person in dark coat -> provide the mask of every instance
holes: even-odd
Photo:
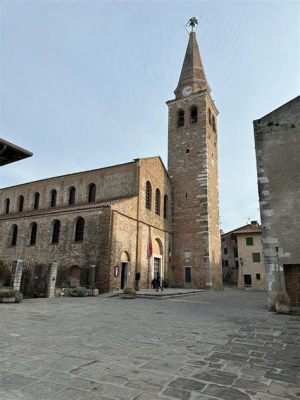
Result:
[[[158,270],[156,277],[156,291],[158,292],[159,287],[160,288],[162,292],[163,290],[161,280],[161,278],[159,272]]]

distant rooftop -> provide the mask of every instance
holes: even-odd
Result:
[[[251,221],[251,223],[247,225],[237,229],[233,232],[236,234],[251,233],[261,233],[261,228],[257,221]]]
[[[24,159],[25,158],[30,157],[34,154],[29,151],[15,145],[1,138],[0,139],[0,166],[1,166],[17,161]]]

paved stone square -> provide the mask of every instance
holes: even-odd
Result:
[[[134,399],[139,400],[166,399],[198,400],[203,399],[246,400],[267,400],[300,399],[300,317],[295,315],[277,315],[266,310],[266,293],[234,291],[202,292],[198,294],[161,300],[138,298],[134,300],[102,297],[41,299],[27,300],[20,304],[0,304],[0,399],[45,400],[85,400]]]

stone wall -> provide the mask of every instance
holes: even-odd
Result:
[[[262,225],[262,232],[265,266],[267,274],[267,282],[269,293],[269,308],[272,309],[274,305],[274,294],[284,283],[283,265],[288,264],[300,264],[299,228],[300,224],[300,156],[300,96],[285,104],[262,118],[254,121],[254,128],[259,196]]]
[[[184,267],[192,267],[192,278],[191,287],[199,288],[209,286],[222,287],[221,263],[217,180],[218,174],[217,147],[217,135],[210,126],[208,119],[209,108],[216,119],[217,111],[207,91],[202,91],[186,97],[168,102],[169,110],[168,168],[173,187],[173,206],[174,248],[172,262],[174,285],[181,287],[184,283]],[[198,114],[197,123],[191,123],[189,115],[192,106],[197,106]],[[185,114],[184,126],[177,126],[177,114],[179,110],[184,110]]]

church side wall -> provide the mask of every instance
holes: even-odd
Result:
[[[81,268],[86,268],[91,265],[96,265],[101,271],[105,268],[107,257],[107,243],[106,238],[109,225],[109,208],[103,208],[92,210],[82,210],[74,212],[69,212],[53,213],[22,217],[8,217],[0,219],[0,261],[9,262],[16,259],[21,259],[25,262],[47,264],[54,262],[58,262],[58,268],[68,268],[75,265]],[[76,221],[80,217],[84,218],[85,224],[83,242],[74,242],[75,228]],[[59,220],[61,224],[59,241],[56,245],[51,243],[54,220]],[[37,239],[35,245],[30,245],[30,226],[34,221],[37,225]],[[18,227],[18,234],[16,246],[11,246],[11,228],[15,223]],[[101,289],[105,289],[105,284],[101,281]]]
[[[137,172],[136,163],[129,163],[112,167],[61,176],[28,183],[6,188],[0,190],[0,215],[5,213],[5,200],[10,198],[10,214],[18,213],[18,199],[20,195],[24,195],[24,212],[33,210],[34,200],[34,195],[36,192],[40,193],[39,210],[46,210],[50,208],[50,194],[54,188],[57,192],[57,202],[56,207],[60,207],[67,206],[69,201],[69,188],[74,186],[76,190],[75,205],[88,203],[88,188],[91,183],[96,184],[96,197],[95,201],[99,202],[137,194]]]

